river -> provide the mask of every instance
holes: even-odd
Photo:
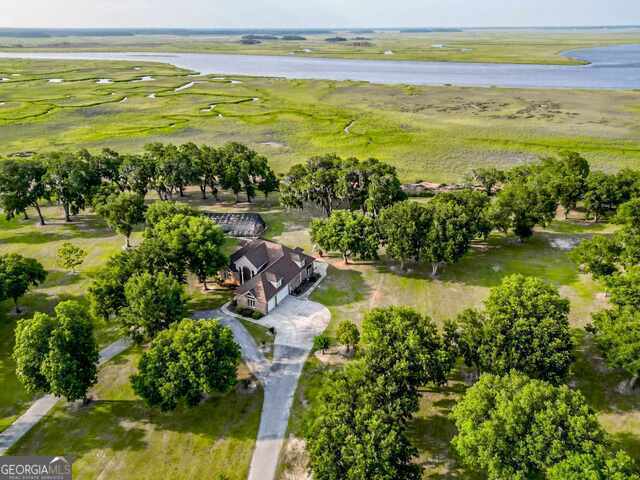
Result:
[[[563,54],[587,61],[591,64],[579,66],[497,64],[479,63],[394,61],[390,60],[360,60],[313,58],[297,56],[268,56],[191,53],[149,53],[23,52],[0,52],[0,58],[16,58],[70,60],[102,60],[142,62],[146,61],[166,63],[204,74],[280,77],[295,79],[351,80],[385,84],[443,85],[549,88],[616,89],[640,89],[640,44],[577,50]]]

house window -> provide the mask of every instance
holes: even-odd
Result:
[[[255,308],[256,304],[256,299],[248,297],[247,299],[247,303],[248,307],[253,308]]]

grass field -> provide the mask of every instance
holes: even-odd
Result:
[[[580,151],[597,167],[610,170],[639,164],[640,158],[640,91],[588,91],[445,87],[387,86],[359,82],[299,81],[263,78],[219,79],[214,75],[196,78],[170,66],[154,64],[135,65],[124,62],[72,62],[0,60],[0,77],[10,79],[0,83],[0,154],[86,147],[93,151],[107,146],[124,151],[140,151],[146,142],[161,141],[219,144],[233,140],[244,142],[268,156],[278,173],[313,155],[335,152],[343,156],[375,157],[396,165],[403,180],[449,181],[458,179],[472,168],[482,165],[509,166],[567,149]],[[197,80],[195,86],[176,92],[176,88]],[[112,84],[97,84],[98,79],[112,79]],[[49,79],[63,79],[64,83],[50,83]],[[150,75],[152,81],[136,81]]]
[[[86,302],[85,294],[93,276],[109,257],[122,249],[123,239],[109,230],[101,220],[90,212],[74,217],[74,222],[68,224],[64,222],[62,209],[55,207],[47,207],[43,209],[48,225],[40,227],[35,219],[26,220],[16,219],[9,221],[0,218],[0,254],[15,253],[38,259],[49,273],[46,282],[26,295],[20,302],[22,313],[16,316],[12,300],[0,303],[0,381],[4,388],[0,389],[0,431],[4,430],[21,413],[27,408],[32,398],[19,384],[14,372],[15,366],[11,357],[14,339],[13,332],[18,318],[29,318],[37,311],[52,312],[58,302],[71,299]],[[188,290],[190,297],[189,309],[195,310],[207,310],[216,308],[230,299],[230,292],[226,290],[212,290],[204,294],[194,279],[190,279]],[[61,244],[67,241],[86,249],[88,256],[76,275],[63,270],[57,265],[56,253]],[[112,323],[96,321],[96,335],[100,347],[104,347],[119,337],[117,326]],[[210,204],[197,199],[194,192],[192,203],[206,209]],[[133,234],[133,244],[140,240],[141,231]],[[230,240],[226,248],[231,252],[236,242]]]
[[[570,320],[573,327],[578,354],[569,383],[584,393],[590,404],[598,413],[600,420],[615,442],[636,458],[640,458],[640,393],[622,395],[616,392],[616,386],[626,378],[625,372],[608,370],[581,327],[590,321],[591,312],[606,308],[603,287],[580,273],[568,257],[568,247],[580,239],[595,234],[605,234],[612,230],[611,226],[586,224],[578,220],[566,222],[557,221],[545,229],[539,229],[530,241],[521,244],[513,238],[494,233],[487,242],[477,242],[470,253],[458,263],[445,269],[437,279],[432,279],[427,268],[417,268],[401,273],[395,263],[384,259],[376,264],[363,263],[346,265],[339,258],[329,258],[329,276],[312,295],[312,299],[326,305],[333,315],[327,332],[332,336],[338,323],[345,319],[360,323],[365,312],[370,308],[396,304],[411,306],[430,316],[439,324],[466,308],[480,306],[491,288],[499,283],[504,276],[515,273],[537,276],[557,286],[571,304]],[[475,480],[482,477],[465,470],[457,461],[449,443],[456,430],[447,416],[456,401],[465,391],[464,368],[458,368],[446,388],[423,388],[420,410],[412,425],[410,435],[420,453],[418,461],[426,468],[424,478],[446,480]],[[304,431],[304,412],[312,405],[328,369],[335,368],[312,357],[306,366],[296,395],[289,431],[290,435],[281,470],[281,479],[297,478],[304,461],[299,439]]]
[[[640,395],[618,395],[614,387],[625,378],[623,373],[606,369],[591,343],[578,328],[588,322],[592,311],[606,307],[601,286],[579,273],[567,255],[567,246],[586,236],[611,232],[610,226],[585,224],[576,219],[569,222],[555,222],[523,244],[497,233],[486,242],[478,242],[460,263],[446,268],[436,280],[420,267],[401,273],[393,262],[343,264],[341,259],[329,258],[329,275],[311,298],[326,305],[332,313],[330,335],[339,321],[346,318],[359,323],[368,308],[393,304],[406,304],[432,316],[438,324],[466,307],[480,305],[491,287],[499,283],[504,276],[516,272],[539,276],[557,285],[571,303],[571,319],[580,353],[570,382],[584,393],[613,437],[633,455],[640,456]],[[65,452],[76,457],[76,470],[82,478],[114,477],[149,471],[149,478],[159,471],[157,465],[147,466],[149,456],[165,459],[162,468],[172,468],[177,478],[199,475],[203,472],[222,472],[230,478],[241,478],[248,464],[259,417],[260,394],[237,392],[211,400],[192,411],[181,411],[176,417],[146,410],[131,392],[127,379],[133,370],[138,351],[130,351],[104,367],[93,393],[96,401],[84,409],[62,403],[16,447],[15,454]],[[90,212],[78,218],[74,224],[65,225],[57,208],[51,207],[44,212],[53,222],[49,227],[37,227],[34,220],[15,220],[2,223],[0,252],[18,251],[40,259],[51,272],[47,283],[24,298],[25,317],[37,309],[50,310],[63,295],[82,299],[92,273],[112,253],[121,248],[122,239],[110,233]],[[476,480],[457,463],[448,443],[455,430],[446,415],[465,387],[461,372],[457,372],[447,389],[424,389],[420,411],[410,433],[420,452],[420,460],[427,468],[426,478]],[[318,211],[283,211],[277,204],[277,198],[259,199],[254,205],[226,203],[218,204],[198,199],[199,194],[192,189],[187,200],[197,206],[218,211],[260,211],[268,225],[267,237],[310,251],[308,222]],[[9,356],[14,317],[5,304],[2,323],[3,355],[0,370],[4,387],[0,401],[5,426],[28,405],[29,398],[17,384]],[[313,356],[306,366],[294,404],[290,425],[291,445],[299,445],[304,411],[313,400],[328,367]],[[53,253],[65,239],[85,246],[91,252],[78,277],[70,276],[56,269]],[[228,293],[202,294],[196,284],[190,285],[194,309],[214,308],[228,298]],[[290,447],[284,457],[283,471],[303,461],[303,455],[290,453]],[[116,337],[116,332],[108,325],[97,325],[102,344]],[[230,472],[226,457],[240,465],[237,473]],[[258,331],[253,334],[258,339],[266,332]]]
[[[245,45],[240,42],[240,35],[224,35],[191,37],[154,35],[150,36],[141,35],[117,37],[3,38],[0,42],[0,49],[10,51],[46,50],[51,51],[122,51],[193,52],[264,55],[289,55],[332,58],[475,62],[506,63],[573,64],[581,62],[563,55],[564,51],[599,46],[640,43],[640,28],[614,31],[535,30],[469,30],[461,32],[412,33],[385,32],[355,33],[346,31],[327,34],[304,35],[305,41],[266,40],[257,45]],[[329,43],[325,39],[337,35],[347,38],[345,42]]]
[[[63,455],[73,459],[73,477],[82,478],[156,479],[160,477],[185,480],[199,478],[242,480],[246,478],[258,428],[262,401],[262,390],[245,391],[239,386],[227,395],[211,398],[194,408],[164,413],[147,408],[131,389],[128,377],[135,372],[139,351],[133,350],[118,357],[101,369],[98,384],[90,393],[94,400],[86,407],[60,402],[51,413],[26,436],[9,454],[24,455],[37,453],[43,455]],[[239,378],[246,378],[247,372],[244,367]]]

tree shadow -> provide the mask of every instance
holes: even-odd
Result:
[[[104,449],[119,451],[144,450],[147,446],[145,439],[146,431],[132,422],[140,408],[137,404],[143,402],[129,401],[94,401],[87,405],[78,407],[74,404],[58,407],[37,425],[8,452],[12,454],[64,455],[73,458],[82,457],[93,450]]]
[[[576,360],[572,369],[572,375],[569,382],[581,391],[591,406],[598,412],[616,414],[640,411],[640,389],[636,388],[631,394],[617,393],[616,388],[620,383],[629,379],[631,375],[620,369],[612,369],[608,368],[591,336],[581,329],[575,329],[573,334],[576,345]]]
[[[611,435],[613,439],[614,444],[620,447],[634,459],[640,459],[640,435],[629,433],[631,432],[619,432]]]
[[[61,270],[47,270],[47,277],[45,281],[41,286],[41,288],[45,288],[74,285],[78,283],[82,280],[82,275],[77,272],[75,273],[67,271]]]
[[[544,232],[536,232],[533,237],[522,243],[517,238],[493,233],[486,241],[478,240],[473,242],[469,251],[456,263],[442,266],[436,277],[431,277],[431,264],[408,263],[404,271],[400,270],[398,263],[386,258],[376,264],[375,268],[381,273],[389,273],[408,278],[430,281],[450,282],[489,288],[499,285],[506,276],[518,273],[528,276],[536,276],[558,285],[571,285],[578,280],[578,267],[569,259],[567,250],[553,246],[553,241],[559,236]]]
[[[222,439],[255,440],[262,406],[262,390],[249,394],[232,390],[229,394],[211,397],[196,407],[180,407],[172,412],[163,412],[146,406],[142,400],[95,400],[86,405],[70,403],[59,406],[9,451],[13,454],[65,455],[74,458],[80,458],[96,450],[109,450],[117,452],[144,451],[149,445],[149,436],[162,435],[163,431],[191,434],[207,439],[211,445]],[[129,361],[123,357],[120,361]]]
[[[73,217],[73,222],[66,222],[62,220],[47,220],[47,224],[43,226],[38,225],[35,220],[24,221],[20,228],[16,227],[12,230],[17,230],[13,234],[2,239],[3,243],[12,244],[38,245],[51,242],[64,241],[71,241],[75,239],[96,239],[113,237],[115,234],[107,228],[103,220],[95,215],[89,214],[84,214]]]

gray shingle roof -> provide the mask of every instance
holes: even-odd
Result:
[[[240,295],[250,291],[258,300],[266,303],[278,293],[281,289],[286,288],[293,278],[314,262],[314,258],[304,253],[301,248],[292,249],[274,242],[263,240],[256,240],[246,244],[231,256],[232,263],[245,256],[255,265],[260,268],[254,261],[259,262],[265,260],[267,264],[258,274],[238,288],[236,293]],[[282,282],[276,287],[278,281]]]

